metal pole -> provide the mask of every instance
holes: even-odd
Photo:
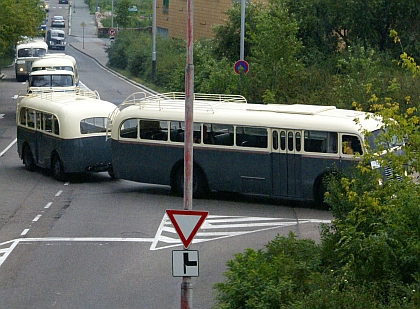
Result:
[[[111,28],[115,27],[113,26],[114,12],[114,0],[112,0],[111,7]]]
[[[152,33],[152,80],[156,79],[155,78],[156,64],[156,33],[157,29],[156,24],[156,0],[153,0],[153,6]]]
[[[185,126],[184,149],[184,210],[192,210],[192,204],[193,174],[193,112],[194,90],[194,76],[193,53],[193,0],[187,0],[187,54],[185,76]],[[192,309],[192,296],[193,294],[191,281],[191,277],[184,276],[181,287],[181,309]]]
[[[245,27],[245,8],[246,4],[245,0],[242,0],[241,3],[241,22],[240,41],[240,60],[244,60],[244,45]]]

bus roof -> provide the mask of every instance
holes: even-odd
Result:
[[[351,110],[339,109],[333,106],[326,106],[295,104],[291,105],[281,104],[272,104],[268,105],[258,104],[245,104],[220,100],[216,101],[202,100],[197,95],[194,104],[194,122],[213,123],[289,129],[300,130],[298,129],[355,133],[359,135],[361,130],[373,131],[382,127],[382,123],[372,117],[367,118],[368,113]],[[138,101],[134,104],[128,104],[124,101],[113,114],[112,126],[116,127],[124,120],[130,118],[156,119],[181,121],[185,120],[185,100],[178,98],[172,99],[171,94],[161,94],[158,101],[155,97],[147,97]],[[355,118],[359,121],[360,125],[356,123]],[[113,134],[117,134],[114,129]],[[166,95],[167,99],[163,99]]]
[[[49,56],[55,54],[48,54],[38,59],[33,62],[32,67],[48,67],[65,66],[69,66],[74,67],[76,63],[76,60],[71,56],[63,54],[62,56]]]
[[[52,69],[40,70],[36,71],[32,71],[30,74],[30,76],[51,75],[69,75],[74,76],[74,72],[67,70],[57,70],[53,68]]]
[[[107,118],[110,112],[112,112],[115,108],[115,104],[110,102],[74,93],[75,92],[61,92],[57,93],[51,92],[50,93],[34,94],[27,95],[19,98],[17,106],[18,110],[24,107],[56,115],[60,123],[60,128],[69,128],[60,132],[63,138],[75,137],[76,132],[80,133],[79,125],[80,121],[87,118],[100,117]]]
[[[41,48],[48,49],[48,44],[43,41],[32,41],[30,42],[26,42],[22,44],[17,45],[17,50],[25,48]]]

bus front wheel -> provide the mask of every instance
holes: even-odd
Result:
[[[193,198],[198,199],[207,197],[209,193],[209,188],[208,183],[204,174],[199,167],[194,167],[193,172]],[[184,171],[183,167],[179,167],[175,173],[172,180],[171,185],[172,192],[179,196],[183,196],[184,188]]]
[[[25,166],[26,170],[30,171],[34,171],[36,166],[35,167],[35,162],[33,157],[32,154],[31,150],[29,146],[25,146],[23,150],[23,162]]]
[[[53,159],[52,160],[52,165],[51,165],[54,178],[59,181],[65,181],[66,179],[66,175],[64,172],[64,168],[61,160],[58,155],[54,155]]]

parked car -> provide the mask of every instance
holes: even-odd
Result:
[[[59,0],[58,3],[61,4],[68,4],[68,0]]]
[[[65,27],[65,20],[63,16],[54,16],[51,21],[51,27]]]

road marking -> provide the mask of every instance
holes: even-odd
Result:
[[[20,235],[23,236],[25,236],[29,231],[29,229],[24,229]]]
[[[0,153],[0,157],[2,157],[13,145],[17,142],[17,138],[12,142]]]
[[[48,202],[44,208],[47,209],[52,205],[52,202]]]
[[[318,224],[331,222],[331,220],[307,219],[278,218],[256,217],[234,216],[225,216],[209,215],[206,219],[192,242],[193,243],[198,243],[215,240],[264,231],[284,227],[308,223],[314,223]],[[168,216],[165,214],[158,229],[153,242],[149,250],[158,250],[182,245],[177,233]],[[159,242],[167,243],[167,246],[158,247]]]
[[[63,191],[64,190],[60,190],[55,194],[55,198],[56,197],[60,196]]]
[[[38,215],[31,221],[33,222],[37,222],[40,218],[42,215]]]
[[[331,220],[309,219],[277,218],[234,216],[227,216],[209,215],[206,219],[201,228],[195,237],[192,243],[199,243],[258,232],[301,224],[312,223],[316,224],[327,223],[331,223]],[[106,242],[104,243],[115,242],[151,243],[150,250],[159,250],[183,245],[178,235],[169,218],[165,213],[154,238],[128,238],[106,237],[56,237],[34,238],[20,238],[0,243],[0,267],[19,243],[46,242]],[[159,243],[165,243],[166,245],[157,247]],[[38,220],[41,215],[39,215],[33,219]],[[25,233],[25,229],[21,235]]]

